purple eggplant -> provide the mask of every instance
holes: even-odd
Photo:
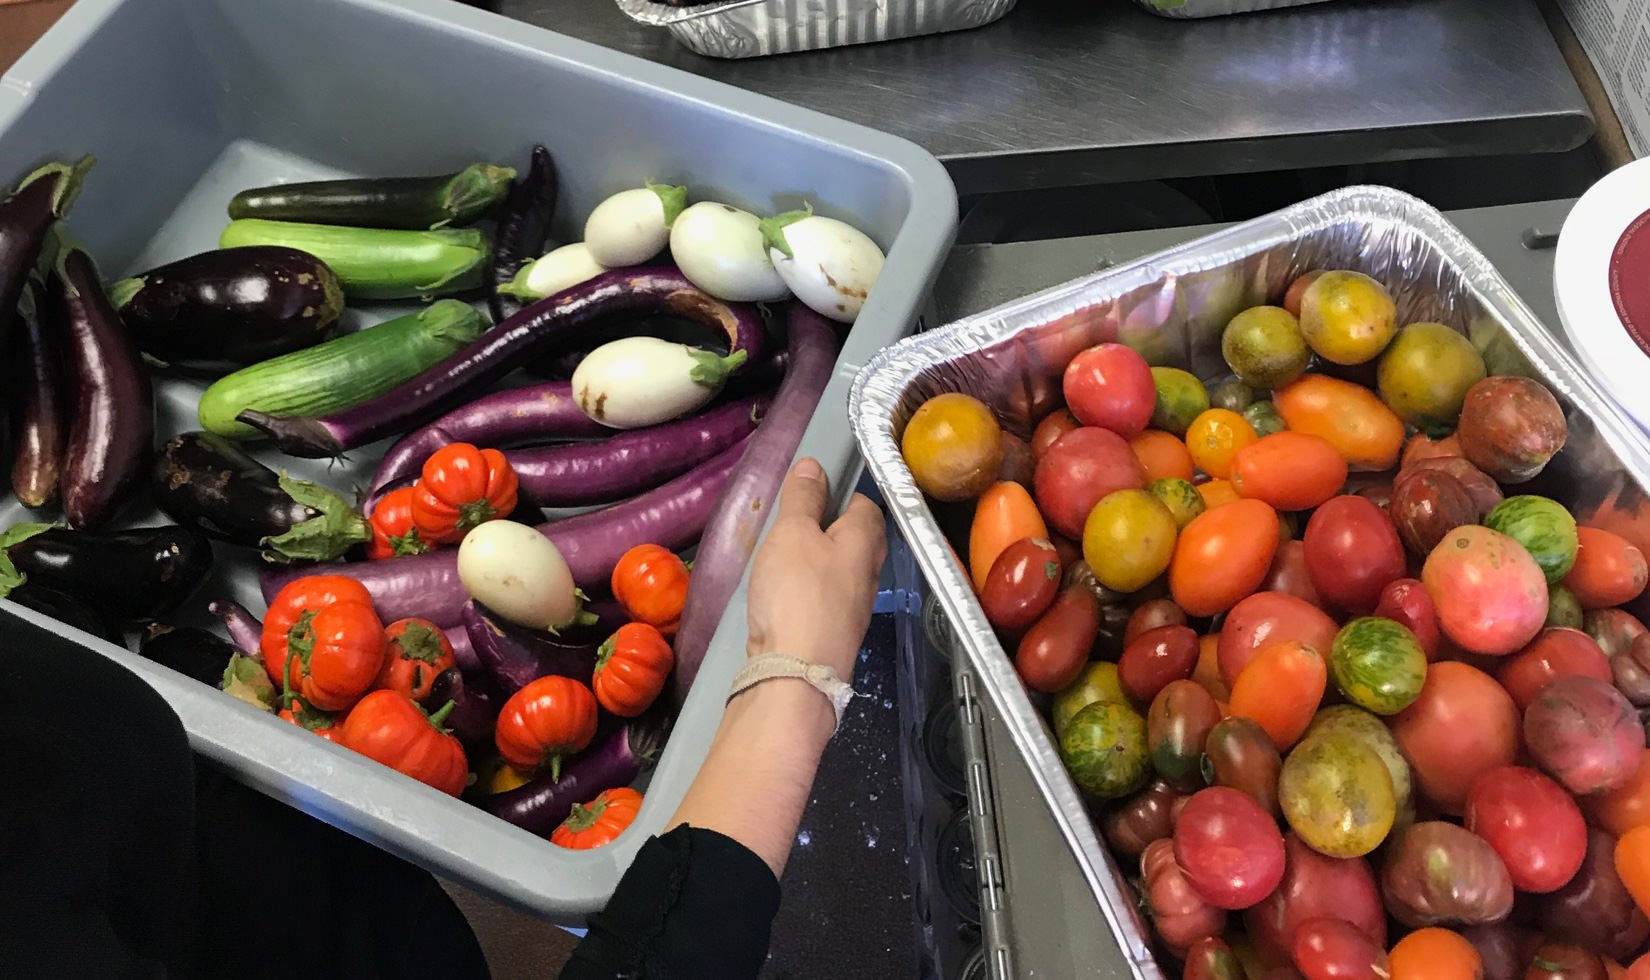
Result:
[[[529,169],[525,177],[510,190],[498,218],[494,246],[485,277],[488,291],[488,305],[496,324],[520,312],[521,304],[498,289],[510,283],[523,264],[540,256],[545,250],[557,197],[558,183],[552,159],[546,147],[540,144],[533,147]]]
[[[54,222],[65,216],[79,192],[84,175],[94,161],[89,156],[72,165],[59,162],[48,163],[26,176],[12,193],[0,202],[0,365],[8,362],[7,348],[16,323],[18,301]],[[0,401],[0,413],[8,407]]]
[[[332,269],[314,255],[284,246],[247,246],[205,252],[164,265],[110,286],[110,297],[140,350],[164,362],[189,365],[247,365],[315,345],[331,336],[344,305],[343,287]]]
[[[106,522],[141,479],[154,434],[154,401],[148,373],[109,299],[91,257],[64,233],[60,235],[49,291],[58,322],[62,324],[63,353],[69,392],[73,403],[60,485],[65,516],[72,527],[87,528]]]
[[[274,416],[250,410],[240,413],[238,420],[266,432],[283,452],[300,457],[328,458],[427,421],[460,404],[479,389],[492,384],[533,357],[579,341],[592,324],[611,317],[632,317],[668,313],[690,319],[715,332],[727,345],[731,354],[744,351],[747,364],[762,361],[766,346],[764,323],[752,305],[724,303],[698,289],[675,268],[655,266],[614,270],[528,306],[440,364],[374,399],[324,417]]]
[[[603,792],[630,784],[651,767],[663,745],[667,731],[662,715],[651,713],[617,728],[584,752],[563,764],[559,780],[544,772],[517,789],[478,798],[475,802],[482,809],[538,836],[547,836],[571,814],[573,806],[586,803]]]
[[[12,414],[13,457],[12,486],[20,502],[31,508],[42,508],[57,499],[66,439],[64,396],[58,352],[59,340],[52,324],[46,323],[37,280],[30,279],[17,305],[22,320],[21,349],[15,353],[10,380],[13,387]]]
[[[749,439],[729,448],[692,471],[648,493],[608,508],[538,526],[540,531],[556,545],[567,562],[576,584],[588,591],[607,591],[612,570],[623,553],[636,544],[651,542],[679,552],[698,539]],[[326,572],[354,578],[367,587],[382,618],[387,621],[418,615],[443,627],[458,625],[468,595],[458,577],[456,551],[450,549],[422,555],[328,566]],[[266,600],[271,600],[280,588],[306,571],[266,569],[259,578]]]
[[[12,590],[5,598],[66,625],[105,640],[124,649],[127,645],[123,631],[101,608],[67,593],[37,585],[31,582]]]
[[[673,645],[676,661],[672,676],[672,692],[678,706],[684,702],[717,628],[740,582],[803,435],[832,376],[838,351],[838,336],[830,323],[801,303],[791,303],[789,318],[789,367],[768,415],[730,479],[726,490],[708,523],[695,556],[695,568]]]
[[[115,531],[76,531],[44,524],[20,524],[0,533],[0,598],[25,582],[68,593],[91,604],[121,622],[155,620],[178,608],[202,584],[214,563],[210,541],[197,529],[171,525]]]
[[[439,707],[450,701],[455,705],[446,720],[446,727],[462,742],[468,745],[492,745],[495,723],[505,697],[485,673],[467,672],[460,668],[451,668],[436,677],[426,704]]]
[[[210,602],[207,607],[209,612],[220,620],[226,629],[234,646],[245,655],[256,657],[260,655],[262,624],[248,609],[233,600],[222,599]]]
[[[593,625],[566,628],[558,634],[526,629],[504,621],[472,599],[463,605],[461,619],[475,655],[506,694],[512,694],[539,677],[555,675],[564,676],[590,684],[600,643],[623,623],[622,619],[600,619]]]
[[[461,626],[457,627],[446,627],[443,631],[453,649],[455,660],[459,668],[468,671],[476,672],[485,670],[478,657],[470,641],[468,632]]]
[[[147,631],[138,652],[142,656],[215,689],[221,684],[225,670],[236,648],[210,631],[194,627],[172,627],[153,623]]]
[[[438,418],[395,443],[381,461],[371,483],[375,493],[392,484],[417,477],[425,461],[439,449],[454,442],[468,442],[484,448],[500,448],[526,442],[602,438],[615,432],[589,418],[576,404],[569,382],[553,382],[492,393]]]

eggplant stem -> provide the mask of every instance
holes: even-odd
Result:
[[[108,298],[117,311],[127,306],[143,288],[146,284],[146,279],[140,276],[120,280],[110,285],[107,290]]]
[[[478,217],[500,201],[508,191],[516,175],[515,168],[488,163],[476,163],[455,174],[442,189],[441,209],[448,217],[432,227],[437,229],[456,223],[462,223]]]
[[[277,416],[251,409],[246,409],[237,414],[236,420],[260,430],[270,437],[283,453],[303,458],[327,458],[340,456],[344,449],[321,422],[304,416]]]

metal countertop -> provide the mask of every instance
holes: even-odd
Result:
[[[1202,20],[1171,20],[1153,16],[1122,0],[1022,0],[1003,20],[972,31],[732,62],[688,53],[663,29],[633,24],[608,0],[477,0],[515,18],[908,137],[946,162],[962,194],[1434,157],[1559,151],[1578,147],[1592,133],[1592,116],[1533,0],[1344,0],[1264,13]]]

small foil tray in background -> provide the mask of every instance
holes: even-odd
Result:
[[[643,0],[616,0],[619,9],[638,24],[666,27],[677,41],[696,53],[711,57],[736,59],[859,44],[980,27],[1001,18],[1011,10],[1017,0],[727,0],[682,7]]]
[[[915,409],[933,395],[960,390],[989,404],[1009,430],[1026,437],[1036,419],[1060,402],[1060,375],[1073,354],[1095,344],[1117,340],[1137,349],[1153,364],[1186,368],[1204,380],[1229,373],[1219,349],[1222,330],[1234,313],[1280,295],[1296,275],[1315,268],[1352,268],[1381,280],[1394,295],[1400,323],[1437,320],[1471,337],[1493,374],[1523,374],[1544,380],[1563,408],[1569,427],[1568,444],[1540,476],[1518,489],[1559,499],[1583,522],[1611,529],[1644,549],[1650,547],[1650,445],[1561,347],[1483,255],[1435,209],[1406,194],[1379,186],[1343,189],[1149,257],[1059,286],[887,347],[859,373],[850,398],[850,419],[870,471],[950,623],[963,656],[978,674],[983,695],[996,709],[1138,979],[1165,978],[1126,880],[1096,831],[1085,800],[1066,772],[1047,724],[1034,708],[900,453],[899,438]]]
[[[1322,2],[1326,0],[1134,0],[1136,5],[1156,15],[1176,19],[1194,19],[1255,12],[1299,6]]]

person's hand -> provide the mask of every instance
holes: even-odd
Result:
[[[820,527],[830,498],[827,478],[816,460],[804,458],[793,467],[783,486],[773,526],[754,559],[748,594],[748,654],[780,652],[832,667],[843,680],[851,682],[855,661],[872,613],[886,547],[883,518],[875,503],[857,493],[844,512],[827,530]]]

